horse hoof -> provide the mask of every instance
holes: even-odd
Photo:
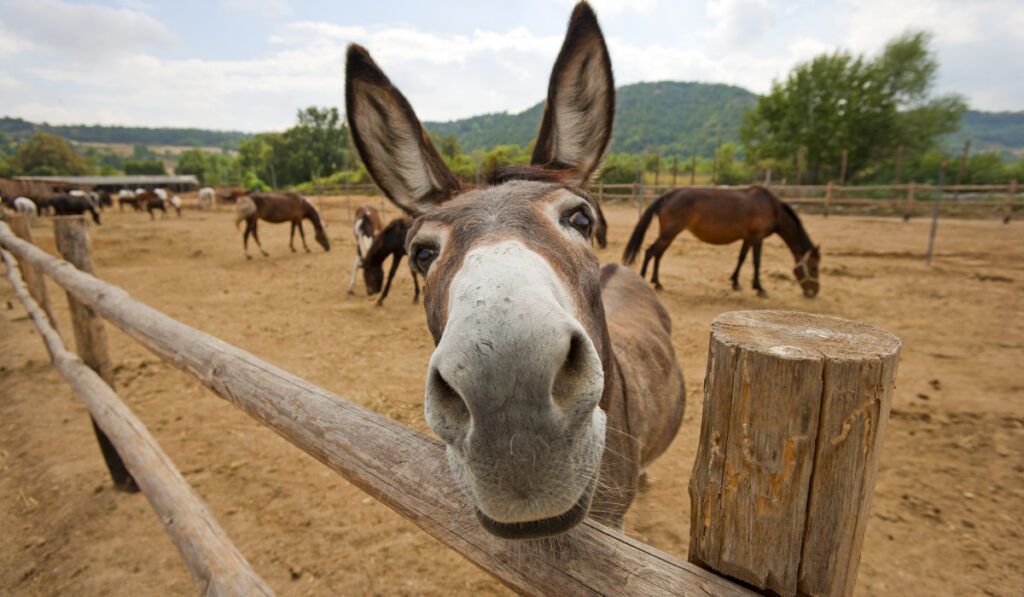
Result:
[[[757,292],[757,296],[760,298],[766,298],[768,297],[767,293],[763,290],[758,288]]]
[[[355,292],[351,289],[347,291],[348,296],[349,295],[355,295]]]
[[[245,257],[247,260],[251,260],[252,258],[252,256],[250,255],[245,255]]]
[[[657,283],[654,285],[654,289],[657,291],[661,291],[663,290],[663,286],[659,283]]]
[[[732,285],[732,289],[735,291],[737,291],[741,290],[741,286],[736,282],[733,282]]]

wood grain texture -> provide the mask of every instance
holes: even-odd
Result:
[[[690,561],[758,587],[784,595],[850,595],[853,589],[891,398],[901,342],[895,336],[872,326],[824,316],[776,311],[749,311],[723,314],[712,324],[700,443],[690,483],[691,509]]]
[[[29,293],[46,314],[49,322],[53,328],[60,333],[51,308],[44,276],[37,268],[19,260],[19,267],[21,271],[22,278],[26,283]],[[34,243],[33,235],[26,217],[22,214],[7,214],[6,219],[16,236],[30,243]]]
[[[202,501],[142,424],[98,374],[65,348],[60,337],[49,324],[45,315],[29,294],[13,265],[13,258],[5,250],[0,252],[8,267],[8,278],[43,338],[56,368],[88,407],[94,419],[121,453],[128,468],[138,482],[181,554],[200,593],[209,596],[274,595],[266,583],[255,574],[248,563],[235,547]]]
[[[90,305],[106,319],[171,364],[199,379],[203,384],[332,469],[516,591],[533,595],[753,595],[749,591],[718,575],[637,542],[588,519],[562,539],[513,542],[496,538],[480,528],[472,509],[450,475],[442,443],[303,380],[218,339],[187,326],[131,298],[124,290],[88,275],[15,238],[0,223],[0,243],[32,263],[84,303]]]

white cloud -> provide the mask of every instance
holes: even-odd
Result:
[[[707,15],[715,22],[715,26],[707,33],[708,38],[730,46],[748,46],[763,36],[774,27],[776,18],[776,8],[764,0],[709,0],[705,6]]]
[[[117,53],[127,49],[176,43],[176,38],[161,24],[143,12],[125,8],[115,8],[93,4],[71,4],[57,0],[10,0],[0,10],[0,16],[8,33],[15,38],[14,44],[31,43],[35,48],[79,60],[94,59],[98,56]]]
[[[287,0],[222,0],[222,4],[227,8],[239,12],[246,12],[269,18],[279,17],[291,15],[294,11]]]
[[[629,10],[644,14],[650,14],[655,12],[658,7],[658,0],[589,0],[589,4],[593,7],[596,13],[600,16],[606,16],[618,14]],[[578,0],[561,0],[564,5],[571,6],[577,4]]]

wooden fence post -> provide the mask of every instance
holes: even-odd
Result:
[[[52,327],[60,333],[51,309],[44,275],[35,267],[18,257],[18,262],[21,273],[31,296],[43,309]],[[7,219],[14,234],[18,237],[30,243],[35,244],[31,229],[26,217],[22,214],[10,214]]]
[[[914,205],[915,195],[915,183],[911,182],[908,186],[906,203],[904,216],[904,220],[907,221],[911,218]]]
[[[1003,223],[1007,224],[1011,221],[1013,213],[1013,206],[1017,189],[1018,183],[1017,179],[1012,179],[1008,192]]]
[[[96,372],[113,389],[114,381],[107,345],[107,340],[103,320],[94,310],[67,293],[67,297],[71,313],[77,352],[82,361]],[[64,258],[80,270],[90,274],[94,273],[86,221],[84,216],[53,216],[56,247]],[[93,419],[93,427],[103,455],[115,486],[121,490],[134,493],[140,491],[113,445]]]
[[[932,257],[937,228],[937,224],[940,214],[943,191],[944,176],[947,165],[947,160],[943,159],[940,164],[935,200],[933,208],[933,215],[930,232],[928,248],[926,254],[926,264],[930,265]]]
[[[852,595],[894,386],[901,341],[890,333],[865,324],[814,314],[776,311],[747,311],[722,314],[712,323],[699,447],[689,486],[691,509],[689,561],[779,595],[823,596]]]
[[[848,149],[843,149],[841,161],[841,170],[839,180],[840,187],[845,185],[847,168],[848,160]]]
[[[834,186],[832,181],[830,181],[827,186],[826,196],[824,203],[824,215],[826,218],[829,214],[829,210],[831,202],[833,198],[833,190]]]
[[[953,201],[958,203],[960,190],[959,187],[962,183],[971,142],[971,140],[967,139],[964,146],[961,157],[956,180],[956,187],[954,190]]]

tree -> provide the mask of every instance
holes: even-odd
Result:
[[[206,184],[206,174],[208,166],[206,154],[198,148],[194,148],[180,154],[175,171],[176,174],[191,174],[195,175],[201,184]]]
[[[805,147],[807,170],[812,182],[838,176],[842,152],[848,150],[847,178],[869,169],[892,156],[900,144],[912,152],[924,151],[934,146],[939,136],[955,131],[966,106],[960,96],[927,97],[938,66],[928,49],[929,34],[913,31],[891,40],[874,61],[842,51],[821,55],[794,68],[784,83],[774,82],[770,93],[760,98],[757,107],[744,115],[740,136],[751,152],[760,149],[761,158],[791,159],[801,147]]]
[[[9,158],[8,163],[9,169],[12,174],[34,175],[84,175],[89,171],[86,163],[81,156],[77,155],[65,140],[59,137],[44,133],[37,133],[19,147],[17,153]]]
[[[126,160],[124,163],[124,171],[126,175],[166,175],[166,171],[161,161],[144,161]]]

